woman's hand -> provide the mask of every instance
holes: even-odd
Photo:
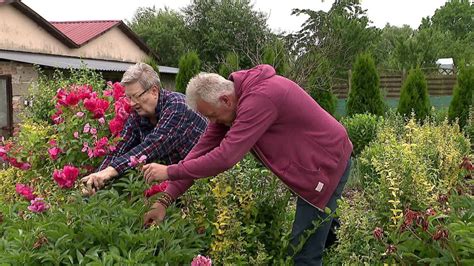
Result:
[[[159,182],[164,181],[168,179],[167,167],[168,166],[155,163],[152,163],[144,165],[142,169],[144,173],[144,177],[147,183],[149,184],[156,181]]]

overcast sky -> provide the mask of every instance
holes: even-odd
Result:
[[[167,6],[172,9],[178,10],[186,6],[192,1],[188,0],[156,0],[23,0],[23,2],[46,19],[50,21],[95,20],[113,19],[116,20],[131,20],[135,12],[138,7],[149,7],[153,6],[160,8]],[[398,26],[406,24],[414,28],[418,27],[423,17],[432,16],[435,10],[445,4],[446,0],[362,0],[362,7],[368,10],[368,16],[375,26],[382,28],[387,23]],[[292,16],[290,11],[294,8],[308,8],[314,10],[328,10],[334,1],[330,0],[251,0],[255,8],[268,14],[269,16],[268,22],[270,27],[275,31],[297,31],[306,18],[305,16]]]

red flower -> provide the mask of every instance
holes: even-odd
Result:
[[[62,170],[56,170],[55,168],[53,175],[54,180],[58,183],[59,187],[64,188],[72,188],[79,174],[79,169],[75,167],[70,165],[66,165]]]
[[[24,197],[26,200],[30,201],[36,198],[36,196],[33,192],[33,188],[30,187],[26,185],[18,183],[15,187],[17,193]]]
[[[197,255],[193,260],[191,263],[191,266],[212,266],[212,260],[208,257],[200,255]]]
[[[117,101],[125,95],[125,87],[124,87],[118,82],[114,82],[116,83],[112,84],[113,90],[113,97],[115,101]]]
[[[48,148],[48,152],[52,160],[56,160],[61,152],[62,152],[60,148],[56,147],[54,147],[49,149]]]
[[[446,239],[448,238],[449,234],[447,229],[444,229],[438,228],[436,232],[434,234],[432,238],[432,239],[437,241],[441,240]]]
[[[168,181],[164,181],[159,184],[155,184],[149,188],[150,189],[145,190],[144,195],[148,198],[158,193],[163,192],[165,191],[168,185]]]
[[[376,240],[381,240],[383,236],[384,232],[382,228],[378,227],[376,227],[373,231],[373,235]]]
[[[124,121],[120,119],[120,118],[116,116],[116,117],[109,121],[109,129],[112,135],[113,136],[117,136],[122,130],[124,126]]]
[[[76,93],[72,91],[68,93],[65,99],[65,104],[68,106],[73,106],[77,105],[80,99],[79,99],[78,95],[74,94]]]
[[[396,252],[397,249],[396,246],[395,246],[391,244],[389,246],[388,244],[386,251],[385,250],[386,254],[390,254]]]

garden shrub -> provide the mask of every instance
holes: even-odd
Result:
[[[410,69],[408,76],[404,82],[402,86],[400,94],[400,98],[397,111],[401,114],[408,117],[414,112],[417,119],[422,120],[426,118],[430,114],[431,106],[428,92],[427,83],[424,74],[420,68]]]
[[[196,232],[194,225],[181,216],[180,212],[172,206],[169,211],[169,215],[161,225],[145,229],[142,218],[144,214],[150,207],[143,196],[144,182],[136,176],[126,176],[117,183],[116,187],[136,187],[141,192],[138,196],[135,192],[127,191],[120,193],[114,188],[107,190],[100,191],[93,197],[86,200],[76,192],[69,195],[67,204],[54,205],[45,213],[30,213],[25,211],[26,204],[21,202],[7,205],[1,205],[0,210],[3,216],[3,220],[0,224],[0,264],[29,265],[62,265],[66,264],[83,265],[136,265],[141,264],[168,265],[189,265],[195,255],[200,253],[203,243],[202,236]]]
[[[38,69],[39,74],[37,82],[33,83],[29,88],[28,99],[32,103],[26,107],[24,114],[35,122],[39,122],[40,123],[46,121],[52,122],[50,118],[53,113],[55,104],[54,100],[57,90],[61,88],[68,87],[75,84],[91,85],[96,91],[101,91],[105,84],[105,81],[100,73],[84,67],[80,69],[71,69],[67,71],[56,70],[52,73],[46,73],[39,68]]]
[[[474,103],[474,66],[465,66],[460,68],[459,73],[457,76],[457,83],[454,89],[453,93],[453,97],[449,107],[449,117],[450,121],[454,121],[457,119],[460,126],[462,128],[468,123],[469,115],[469,109]]]
[[[262,62],[264,64],[268,64],[274,67],[278,75],[284,76],[288,74],[290,68],[289,65],[288,52],[283,41],[278,39],[275,39],[267,44],[263,49]]]
[[[227,79],[231,73],[240,69],[239,60],[238,54],[234,52],[229,52],[226,56],[224,61],[219,67],[219,74],[223,77]]]
[[[288,238],[291,231],[294,209],[290,209],[289,201],[290,193],[270,171],[260,166],[253,158],[247,157],[233,168],[206,182],[197,183],[186,196],[186,200],[189,204],[191,215],[201,229],[211,233],[209,253],[217,265],[240,265],[244,264],[259,265],[277,264],[288,262],[287,255]]]
[[[201,69],[201,62],[197,53],[192,51],[181,56],[179,62],[179,71],[176,77],[176,91],[185,94],[186,88],[188,83],[191,78],[200,73]]]
[[[369,114],[356,114],[351,117],[344,117],[341,121],[348,133],[350,139],[353,145],[353,155],[358,156],[367,145],[376,137],[377,129],[379,122],[384,119],[375,115]]]
[[[453,259],[458,262],[472,256],[466,249],[469,233],[462,233],[466,225],[455,213],[450,211],[440,198],[448,198],[461,188],[465,187],[465,170],[458,166],[469,153],[469,143],[457,126],[451,126],[446,119],[441,125],[427,120],[423,124],[417,123],[413,117],[407,121],[402,130],[398,129],[399,125],[398,116],[386,118],[379,126],[376,137],[367,148],[363,150],[358,160],[362,186],[363,190],[355,190],[347,200],[341,205],[340,216],[341,223],[338,246],[333,250],[334,261],[350,262],[356,264],[373,263],[379,259],[381,263],[402,263],[415,264],[429,261],[433,262],[435,257],[443,257],[443,261],[454,263]],[[473,204],[471,195],[465,206],[460,209],[461,213]],[[450,235],[448,245],[446,241],[445,228],[452,234],[459,234],[454,237]],[[455,221],[461,225],[451,228],[449,221]],[[363,244],[351,237],[359,235]],[[472,193],[472,188],[467,188],[464,193]],[[372,228],[365,228],[368,223]],[[362,214],[368,217],[357,217]],[[420,238],[421,231],[425,235]],[[407,230],[408,226],[414,230]],[[451,247],[443,249],[447,245]],[[416,230],[420,230],[411,235]]]
[[[334,116],[337,106],[338,101],[337,98],[333,92],[331,86],[332,82],[331,77],[331,70],[329,61],[326,59],[321,59],[319,62],[319,66],[313,70],[308,79],[305,87],[309,95],[325,110],[329,113]]]
[[[373,58],[370,54],[362,53],[357,58],[353,67],[351,81],[351,86],[347,101],[347,114],[350,116],[360,113],[370,113],[379,116],[383,116],[386,109],[386,105],[379,85],[379,78]]]

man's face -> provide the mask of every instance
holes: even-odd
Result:
[[[125,87],[125,93],[130,102],[131,106],[140,116],[145,117],[151,117],[155,116],[155,110],[157,102],[159,96],[159,92],[158,87],[154,86],[148,90],[145,91],[140,84],[141,83],[136,82]]]
[[[217,105],[212,103],[205,102],[204,100],[198,99],[196,103],[197,105],[197,111],[209,119],[213,123],[223,124],[230,127],[234,121],[236,116],[237,105],[237,101],[234,95],[224,95],[219,98],[219,102]]]

